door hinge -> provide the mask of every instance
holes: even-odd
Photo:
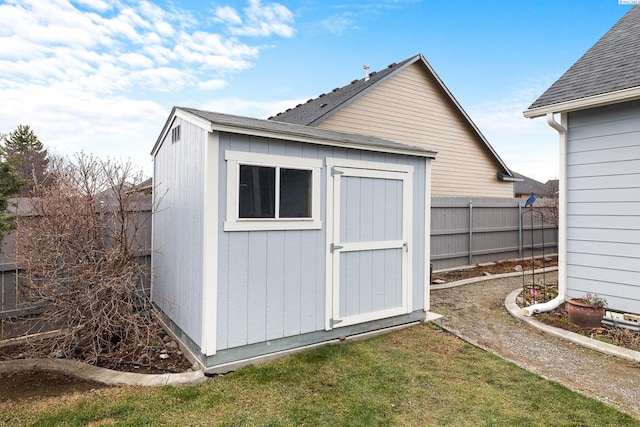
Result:
[[[403,242],[403,248],[406,250],[404,251],[408,253],[408,242]]]
[[[343,246],[336,245],[333,243],[331,243],[330,246],[330,252],[333,253],[334,253],[335,250],[338,250],[343,248]]]
[[[331,169],[331,176],[344,174],[344,172],[337,169],[336,169],[334,165]]]

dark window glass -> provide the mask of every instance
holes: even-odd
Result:
[[[268,167],[245,165],[240,165],[239,204],[239,218],[275,218],[275,167]]]
[[[280,218],[311,218],[312,172],[308,170],[290,169],[280,168]]]

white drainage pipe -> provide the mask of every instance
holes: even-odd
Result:
[[[527,316],[531,316],[538,313],[551,311],[558,307],[565,302],[565,296],[561,294],[555,298],[547,302],[543,303],[536,304],[526,307],[522,308],[523,314]]]

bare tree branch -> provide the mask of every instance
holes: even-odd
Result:
[[[139,189],[145,177],[128,163],[122,164],[79,153],[74,159],[52,159],[51,171],[52,181],[47,187],[38,188],[39,197],[30,199],[30,214],[17,219],[17,236],[19,244],[16,259],[25,269],[24,283],[29,290],[30,300],[44,303],[46,320],[69,332],[50,341],[51,356],[81,359],[90,363],[116,364],[125,359],[144,364],[149,345],[157,336],[157,324],[154,320],[155,312],[143,285],[151,273],[139,257],[150,250],[143,235],[146,221],[150,221],[149,195]]]

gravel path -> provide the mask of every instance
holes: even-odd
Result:
[[[431,311],[445,316],[435,323],[470,343],[495,354],[545,378],[561,383],[571,389],[600,400],[640,419],[640,367],[637,363],[589,350],[565,340],[544,333],[510,316],[503,305],[507,295],[522,285],[521,276],[483,281],[447,289],[431,290]],[[558,277],[556,272],[548,274],[554,280]]]

